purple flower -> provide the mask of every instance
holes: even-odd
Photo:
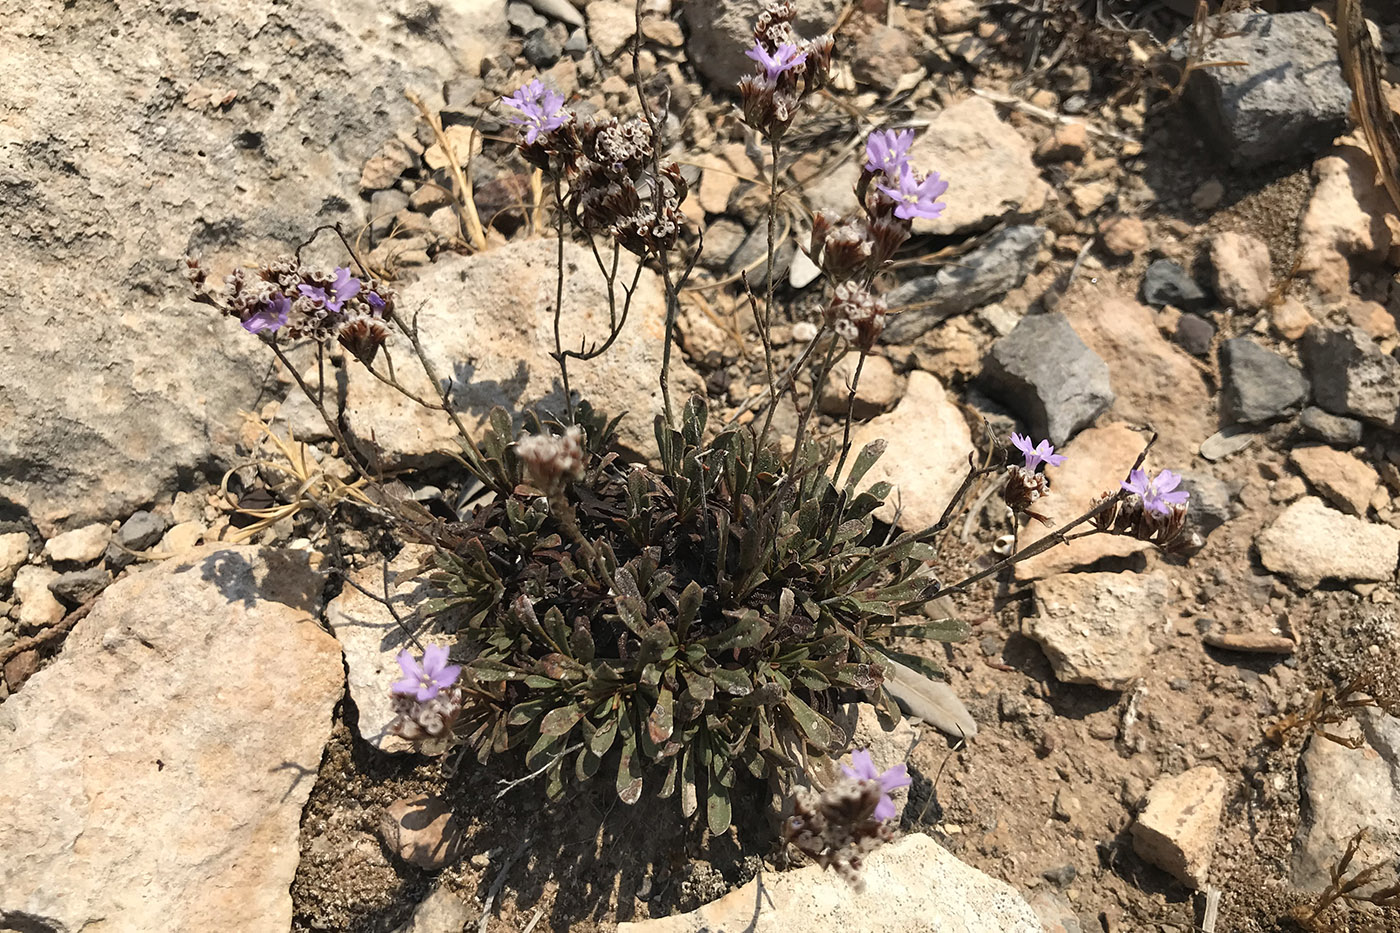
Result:
[[[892,819],[897,815],[895,806],[888,794],[893,790],[909,786],[911,782],[904,764],[897,765],[881,773],[876,771],[869,751],[863,749],[852,752],[852,763],[854,767],[840,766],[847,778],[859,781],[875,780],[881,784],[882,796],[874,811],[875,818],[882,821]]]
[[[366,294],[366,301],[375,317],[382,317],[387,305],[385,300],[374,291],[371,291]]]
[[[946,205],[936,199],[948,189],[948,183],[941,180],[936,171],[921,179],[907,162],[903,166],[895,187],[877,183],[877,188],[896,202],[895,215],[905,219],[919,217],[930,219],[940,216]]]
[[[321,287],[302,284],[297,287],[303,296],[313,299],[328,311],[338,314],[346,301],[358,294],[362,286],[360,280],[353,277],[348,266],[337,269],[329,289]]]
[[[807,53],[799,51],[796,45],[789,43],[780,44],[775,53],[770,55],[761,43],[755,42],[755,46],[744,53],[758,63],[763,69],[767,80],[770,84],[775,81],[779,75],[806,61]]]
[[[257,334],[268,331],[275,332],[287,323],[291,307],[291,300],[281,293],[275,293],[273,297],[256,311],[240,323],[248,333]]]
[[[557,129],[565,124],[570,116],[563,108],[565,99],[560,93],[546,87],[539,79],[534,79],[523,86],[512,95],[502,98],[502,103],[520,112],[509,117],[515,125],[526,127],[526,145],[534,144],[540,135]]]
[[[882,172],[890,178],[895,179],[901,175],[907,162],[908,152],[914,140],[914,131],[910,129],[904,131],[880,130],[871,133],[867,139],[865,170],[874,173]]]
[[[448,664],[448,648],[428,643],[424,650],[422,664],[417,662],[408,650],[401,651],[396,659],[404,674],[404,678],[391,685],[391,693],[415,697],[418,702],[426,702],[436,697],[440,691],[449,688],[455,683],[461,672],[461,666]]]
[[[1170,514],[1172,506],[1186,503],[1190,494],[1185,490],[1176,490],[1181,481],[1181,476],[1169,470],[1164,470],[1150,480],[1144,470],[1136,469],[1130,472],[1129,481],[1119,483],[1123,489],[1139,496],[1145,509],[1162,517]]]
[[[1040,463],[1058,467],[1066,461],[1065,455],[1054,454],[1054,448],[1047,439],[1040,441],[1038,445],[1033,446],[1030,438],[1013,432],[1010,436],[1011,443],[1024,454],[1025,469],[1034,472]]]

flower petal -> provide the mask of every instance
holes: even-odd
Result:
[[[878,778],[883,790],[887,793],[892,790],[910,786],[912,780],[908,774],[906,765],[900,764],[886,770]]]
[[[423,656],[423,671],[429,677],[433,677],[444,668],[448,661],[448,647],[430,643],[425,646]]]
[[[874,818],[880,821],[884,821],[894,819],[897,815],[897,810],[892,800],[888,797],[882,797],[874,810]]]
[[[433,681],[441,688],[445,689],[452,686],[457,680],[461,673],[462,669],[461,665],[452,665],[450,664],[445,666],[433,675]]]
[[[860,780],[872,780],[878,778],[878,773],[875,768],[869,750],[862,749],[851,752],[852,766]]]

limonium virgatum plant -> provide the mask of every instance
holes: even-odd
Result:
[[[308,385],[284,355],[291,341],[311,341],[322,365],[336,342],[377,378],[454,421],[462,437],[458,463],[485,491],[460,521],[444,522],[385,494],[377,512],[405,537],[434,544],[432,613],[453,642],[399,655],[403,678],[392,684],[398,733],[429,753],[511,754],[554,798],[569,784],[603,776],[626,804],[637,801],[647,784],[718,834],[730,828],[732,795],[743,781],[808,773],[818,786],[798,799],[784,836],[807,856],[854,879],[864,853],[893,835],[891,790],[909,783],[903,765],[880,774],[862,751],[842,773],[829,766],[850,741],[828,716],[839,702],[863,697],[892,712],[888,681],[895,661],[921,676],[939,676],[936,665],[906,648],[910,639],[956,640],[968,632],[959,620],[925,615],[923,607],[1061,542],[1093,533],[1127,534],[1173,549],[1187,542],[1185,495],[1170,470],[1150,479],[1141,465],[1073,521],[958,582],[943,582],[934,544],[975,484],[1003,473],[1003,499],[1013,514],[1048,523],[1034,508],[1051,486],[1041,467],[1065,461],[1049,444],[1015,434],[978,455],[937,523],[900,534],[878,528],[874,515],[893,487],[861,482],[886,447],[882,441],[851,450],[851,413],[864,360],[881,337],[887,310],[873,284],[911,234],[913,218],[939,216],[949,182],[911,167],[912,129],[870,132],[852,215],[816,214],[806,251],[825,275],[827,301],[818,332],[781,372],[770,341],[773,275],[762,298],[749,292],[769,379],[762,421],[712,425],[702,397],[673,409],[668,376],[679,289],[699,254],[680,208],[688,188],[661,135],[662,123],[641,91],[635,118],[581,117],[557,93],[534,80],[500,102],[520,130],[519,151],[546,179],[555,205],[559,254],[556,296],[563,296],[563,242],[573,235],[590,244],[609,285],[609,329],[593,343],[570,349],[561,343],[557,300],[554,353],[564,388],[563,412],[522,411],[523,431],[506,410],[493,410],[479,437],[466,428],[421,343],[416,323],[398,313],[393,292],[358,263],[323,273],[292,258],[231,275],[213,291],[196,260],[189,264],[197,298],[231,316],[283,360],[366,485],[384,481],[347,441],[320,387]],[[664,413],[656,419],[657,463],[624,465],[612,446],[615,422],[569,390],[569,363],[607,353],[625,325],[635,284],[616,279],[620,250],[659,271],[667,294],[666,334],[659,376]],[[774,249],[779,159],[786,130],[829,76],[833,37],[802,38],[792,29],[793,6],[780,2],[764,11],[754,27],[756,72],[738,83],[745,122],[769,145],[769,267]],[[815,401],[841,353],[858,352],[841,443],[825,449],[808,434]],[[435,398],[415,395],[394,376],[393,352],[406,347],[440,392]],[[789,393],[800,411],[795,435],[780,446],[771,435],[773,402]]]

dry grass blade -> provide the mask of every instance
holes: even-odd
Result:
[[[1400,208],[1400,130],[1385,100],[1381,87],[1382,59],[1374,44],[1362,12],[1360,0],[1337,0],[1336,15],[1338,46],[1344,76],[1352,91],[1354,109],[1377,166],[1378,173],[1396,208]]]

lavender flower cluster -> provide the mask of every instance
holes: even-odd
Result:
[[[368,277],[356,277],[347,266],[328,273],[308,267],[289,257],[268,264],[253,272],[240,266],[226,277],[222,288],[216,292],[208,289],[207,274],[194,256],[186,260],[188,276],[195,289],[195,300],[212,306],[237,319],[245,330],[254,335],[285,334],[293,339],[308,337],[320,341],[337,340],[363,362],[370,363],[388,337],[387,323],[393,315],[395,295]]]
[[[676,162],[656,159],[656,136],[647,120],[581,119],[564,106],[564,97],[534,79],[501,102],[515,111],[509,119],[525,132],[519,146],[523,157],[556,180],[570,182],[566,208],[570,218],[588,233],[606,235],[634,254],[644,256],[672,248],[686,220],[680,207],[689,190]]]
[[[772,140],[781,139],[808,95],[825,86],[829,79],[834,40],[831,35],[822,35],[809,40],[802,40],[791,25],[797,9],[791,1],[772,4],[759,15],[754,28],[755,46],[745,53],[758,64],[758,72],[740,79],[739,86],[745,122]]]
[[[903,764],[878,773],[867,750],[852,752],[853,767],[842,766],[843,777],[819,793],[805,792],[798,794],[793,813],[783,826],[784,839],[817,864],[833,869],[858,890],[862,887],[860,871],[864,858],[869,852],[894,838],[893,820],[897,811],[889,795],[895,789],[909,786],[911,781]]]
[[[1095,526],[1101,531],[1132,536],[1153,543],[1166,550],[1199,548],[1199,538],[1187,529],[1187,503],[1190,493],[1179,488],[1182,477],[1170,470],[1163,470],[1153,478],[1141,469],[1134,469],[1127,480],[1120,483],[1120,488],[1130,494],[1095,517]],[[1095,501],[1097,506],[1113,494],[1106,494]]]
[[[408,650],[401,651],[397,658],[403,677],[391,686],[392,703],[396,717],[389,727],[390,732],[411,741],[420,742],[443,739],[449,736],[463,706],[462,690],[456,684],[462,671],[462,666],[448,663],[449,652],[447,647],[429,643],[425,648],[421,662],[414,659]]]

